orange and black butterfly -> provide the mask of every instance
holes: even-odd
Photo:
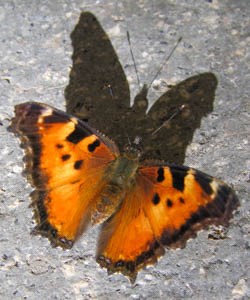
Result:
[[[100,38],[103,44],[96,73],[111,75],[108,81],[114,89],[112,96],[102,89],[107,76],[101,76],[100,80],[86,71],[88,67],[85,61],[93,61],[93,35],[91,30],[98,33],[103,37],[104,33],[94,16],[89,13],[83,13],[74,33],[80,37],[80,44],[73,55],[74,62],[70,84],[66,91],[67,105],[67,113],[41,103],[29,102],[17,105],[11,127],[12,131],[19,135],[26,153],[26,174],[35,189],[31,196],[37,223],[35,231],[49,238],[53,245],[70,249],[89,224],[102,223],[97,250],[97,261],[110,272],[120,272],[129,277],[132,282],[136,279],[137,271],[145,266],[156,262],[158,258],[164,254],[166,248],[183,247],[189,238],[195,236],[197,231],[211,224],[227,225],[233,211],[238,205],[238,200],[233,190],[223,182],[192,168],[182,166],[184,149],[191,140],[194,130],[199,126],[202,116],[212,110],[212,100],[217,82],[213,74],[207,73],[190,78],[161,96],[146,115],[147,105],[146,98],[137,97],[134,106],[130,109],[127,85],[116,81],[118,77],[109,68],[113,60],[113,67],[124,80],[124,74],[116,60],[104,59],[105,53],[114,52],[106,37]],[[184,104],[186,109],[173,120],[169,126],[152,135],[180,104]],[[126,145],[128,140],[123,130],[125,127],[133,140],[138,136],[142,138],[142,151],[136,149],[138,145]],[[99,69],[102,61],[111,62],[104,68]],[[92,128],[92,126],[103,131],[105,135]],[[93,82],[97,83],[97,88],[92,86]],[[87,34],[90,40],[84,40]],[[171,161],[166,163],[160,159]],[[186,128],[186,133],[180,133]],[[179,133],[174,135],[173,130]]]
[[[200,229],[210,224],[227,224],[238,201],[234,191],[221,181],[194,169],[187,167],[168,164],[157,161],[141,161],[137,152],[130,148],[121,153],[113,141],[93,129],[86,123],[70,115],[44,104],[29,102],[15,106],[15,117],[12,122],[12,129],[19,134],[26,150],[26,168],[28,176],[35,189],[32,196],[37,224],[36,231],[49,238],[53,245],[59,245],[65,248],[70,248],[84,230],[89,223],[93,224],[104,222],[100,234],[97,251],[97,261],[111,272],[120,272],[130,277],[131,281],[135,280],[138,270],[148,264],[156,262],[158,257],[164,254],[164,247],[174,248],[183,246],[188,238],[192,237]]]

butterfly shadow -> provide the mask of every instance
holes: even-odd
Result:
[[[94,15],[89,12],[82,12],[79,21],[71,35],[73,50],[72,60],[73,64],[70,74],[70,81],[65,90],[66,106],[67,112],[72,114],[87,122],[92,126],[115,141],[121,150],[128,144],[128,139],[133,142],[138,136],[141,142],[142,153],[141,160],[150,159],[163,160],[170,163],[183,164],[187,146],[191,143],[195,130],[199,128],[203,117],[212,112],[217,80],[213,73],[204,73],[193,76],[172,87],[157,99],[147,114],[148,102],[146,85],[142,88],[141,92],[136,96],[132,108],[130,104],[130,95],[129,86],[125,74],[110,40]]]

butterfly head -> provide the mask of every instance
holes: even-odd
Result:
[[[135,160],[139,160],[140,157],[142,152],[141,144],[142,138],[138,136],[137,135],[132,143],[128,138],[128,143],[124,148],[124,154],[128,159]]]

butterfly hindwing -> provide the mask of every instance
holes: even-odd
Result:
[[[183,247],[188,238],[195,236],[197,231],[205,228],[210,224],[221,224],[226,225],[232,213],[232,211],[238,204],[238,200],[232,189],[227,186],[223,182],[201,172],[187,167],[171,166],[149,166],[140,167],[138,174],[136,184],[133,189],[128,192],[119,211],[112,217],[104,223],[98,247],[97,258],[100,264],[112,272],[119,271],[128,276],[133,281],[136,276],[137,271],[144,266],[156,262],[158,257],[164,254],[164,247],[172,248]]]
[[[111,141],[97,133],[86,124],[67,114],[43,104],[29,102],[15,106],[16,117],[12,121],[12,130],[20,135],[26,152],[26,172],[31,182],[36,189],[33,193],[33,203],[35,214],[38,224],[36,230],[43,235],[48,236],[55,245],[60,245],[64,247],[71,247],[73,243],[90,219],[97,202],[101,190],[106,183],[105,178],[105,171],[110,162],[118,155],[118,151],[115,145]]]

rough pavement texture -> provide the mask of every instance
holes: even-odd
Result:
[[[208,1],[169,1],[163,0],[147,1],[92,1],[88,0],[34,1],[29,0],[17,1],[6,0],[0,3],[0,59],[1,63],[0,76],[0,203],[0,299],[7,299],[166,299],[250,299],[249,262],[249,180],[249,77],[249,20],[250,8],[249,1],[218,0]],[[225,239],[208,239],[208,232],[202,232],[182,250],[168,251],[158,264],[140,272],[135,285],[131,286],[126,278],[118,274],[110,276],[95,261],[95,249],[98,227],[90,229],[71,250],[53,249],[46,238],[30,235],[34,223],[29,203],[30,186],[21,174],[23,167],[22,159],[23,153],[16,138],[6,130],[15,104],[30,100],[44,102],[64,109],[64,89],[68,82],[72,51],[70,35],[79,18],[80,12],[86,10],[94,13],[110,37],[131,84],[131,94],[138,92],[126,35],[129,30],[141,82],[150,82],[160,66],[164,56],[182,35],[183,41],[159,76],[157,90],[151,96],[156,100],[169,84],[173,84],[199,73],[211,71],[218,77],[218,85],[213,112],[202,121],[202,125],[188,149],[185,163],[224,180],[235,188],[241,202],[241,206],[232,220]]]

